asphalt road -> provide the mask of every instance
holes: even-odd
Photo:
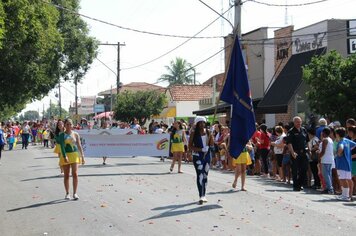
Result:
[[[169,174],[170,161],[160,162],[158,158],[146,157],[109,158],[105,167],[100,158],[86,158],[86,164],[79,169],[79,201],[64,201],[63,177],[59,176],[58,160],[53,150],[31,145],[28,150],[4,151],[0,169],[0,236],[11,235],[164,235],[317,235],[356,235],[356,202],[337,202],[334,196],[318,194],[314,191],[292,192],[290,186],[259,177],[247,177],[247,193],[231,189],[233,174],[214,170],[210,171],[207,196],[209,203],[197,206],[198,196],[195,181],[195,172],[192,164],[183,164],[184,174],[177,174],[177,166],[174,173]]]

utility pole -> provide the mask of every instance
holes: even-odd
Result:
[[[111,85],[110,92],[110,113],[113,109],[113,105],[112,92],[112,87]]]
[[[104,65],[105,66],[116,75],[117,94],[119,94],[120,82],[120,70],[121,72],[120,65],[120,47],[122,46],[126,46],[126,44],[125,43],[121,44],[119,41],[117,44],[107,43],[101,43],[98,45],[107,46],[117,46],[117,71],[116,73],[108,67],[108,66],[103,63]]]
[[[117,45],[117,95],[119,94],[120,86],[120,42],[118,42]]]
[[[58,96],[59,100],[59,115],[61,119],[62,117],[62,112],[61,97],[61,83],[59,79],[59,92]]]
[[[78,120],[78,102],[77,89],[77,85],[78,82],[77,79],[76,75],[74,79],[75,89],[75,120],[77,124]]]
[[[235,11],[234,28],[234,36],[236,32],[236,34],[239,39],[241,36],[241,8],[242,4],[241,0],[235,0]]]

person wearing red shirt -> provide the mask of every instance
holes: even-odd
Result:
[[[262,161],[262,167],[264,174],[264,176],[267,176],[269,172],[268,167],[268,155],[270,147],[270,135],[267,131],[267,127],[265,124],[261,124],[260,127],[260,129],[261,135],[259,139],[257,138],[256,137],[259,148],[260,154]]]
[[[260,175],[261,171],[260,153],[258,140],[260,140],[261,136],[261,132],[259,131],[259,127],[256,123],[256,130],[251,139],[252,139],[252,143],[254,144],[255,150],[255,160],[253,173],[256,175]]]

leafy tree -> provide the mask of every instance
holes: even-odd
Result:
[[[317,113],[328,117],[332,120],[338,120],[343,121],[350,117],[355,117],[356,113],[356,95],[355,91],[356,87],[356,55],[354,55],[344,58],[336,51],[332,51],[320,57],[314,57],[309,65],[305,66],[303,69],[303,80],[307,83],[310,88],[306,94],[311,109]]]
[[[5,26],[0,28],[0,88],[0,110],[3,111],[3,116],[7,117],[12,115],[24,108],[27,103],[36,99],[42,99],[58,83],[61,76],[67,79],[71,79],[80,80],[88,69],[91,62],[96,55],[97,43],[93,38],[89,37],[87,27],[84,21],[80,19],[78,15],[72,14],[67,11],[58,9],[50,3],[38,0],[2,0],[0,7],[0,27],[3,21]],[[53,1],[53,3],[66,3],[65,7],[74,11],[78,11],[79,0],[73,0],[59,1]]]
[[[192,69],[192,65],[185,60],[181,58],[176,58],[174,62],[173,59],[170,63],[170,66],[165,66],[165,67],[168,72],[167,74],[163,74],[158,80],[158,82],[167,82],[169,83],[169,87],[173,85],[180,84],[192,84],[194,80],[194,70],[190,69],[191,67]]]
[[[55,104],[50,104],[50,107],[45,111],[44,116],[45,117],[48,119],[52,116],[60,118],[62,118],[62,119],[69,116],[69,112],[62,108],[61,109],[61,117],[60,114],[60,109],[59,105]]]
[[[80,81],[88,70],[97,54],[98,42],[93,38],[88,36],[89,32],[87,24],[81,19],[79,15],[74,14],[71,12],[78,12],[80,8],[80,0],[53,0],[54,3],[70,10],[71,11],[63,10],[59,10],[59,20],[57,26],[64,40],[64,48],[61,56],[62,68],[61,75],[66,80],[72,80],[76,82]]]
[[[4,30],[5,24],[4,20],[5,18],[5,13],[3,7],[2,1],[0,1],[0,50],[2,47],[2,38],[4,37],[5,29]]]
[[[152,90],[150,91],[138,91],[136,92],[126,91],[118,95],[116,103],[114,107],[115,119],[120,120],[125,122],[129,122],[136,118],[144,125],[145,121],[153,115],[157,115],[161,113],[163,109],[166,105],[167,101],[166,95],[157,91]]]
[[[38,111],[32,110],[27,111],[25,112],[23,118],[24,116],[24,120],[29,120],[29,121],[33,120],[37,120],[39,119],[39,115]]]

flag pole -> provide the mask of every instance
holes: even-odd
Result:
[[[229,51],[228,61],[225,65],[224,79],[223,82],[222,86],[219,92],[218,102],[217,100],[214,111],[213,122],[215,121],[217,112],[217,108],[220,102],[221,94],[226,82],[227,75],[228,69],[230,65],[231,57],[233,49],[237,35],[237,34],[236,30],[235,32],[232,37],[233,37],[232,43],[231,43],[225,47],[225,50],[229,48],[231,48],[230,53]],[[228,37],[229,37],[232,35],[230,34]]]
[[[224,78],[222,86],[219,92],[219,95],[218,100],[216,103],[214,111],[213,122],[215,121],[217,112],[217,108],[219,104],[221,95],[221,93],[225,85],[228,69],[230,65],[231,57],[236,38],[241,36],[241,9],[242,1],[240,0],[235,0],[234,5],[235,3],[235,15],[234,22],[233,37],[232,44],[229,45],[225,47],[225,50],[230,47],[231,47],[231,49],[228,57],[228,61],[229,62],[225,63],[225,67]],[[229,37],[231,34],[228,36]]]

